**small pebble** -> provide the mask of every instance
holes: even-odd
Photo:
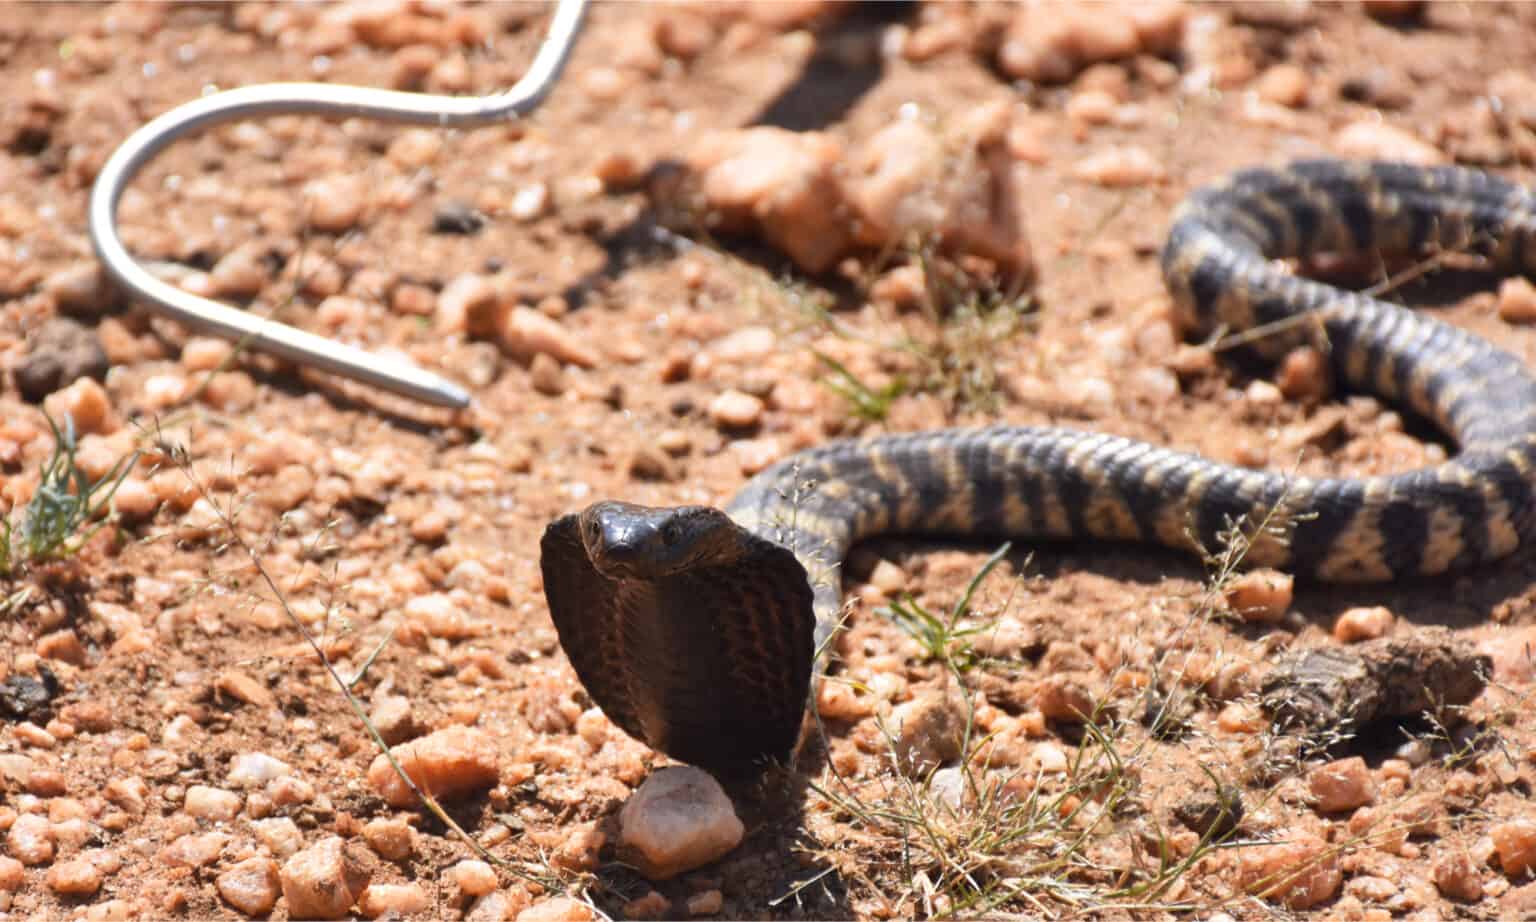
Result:
[[[242,672],[231,670],[221,674],[215,685],[216,689],[224,695],[252,706],[263,709],[270,709],[276,706],[276,699],[269,690],[255,679]]]
[[[514,195],[508,213],[515,219],[521,221],[531,221],[545,214],[549,207],[551,199],[548,183],[536,182],[520,187]]]
[[[1347,895],[1368,903],[1384,903],[1398,894],[1399,888],[1396,882],[1377,876],[1368,874],[1351,877],[1346,883],[1344,889]]]
[[[603,184],[605,189],[610,192],[621,191],[634,188],[644,178],[646,170],[641,161],[628,151],[615,150],[604,152],[593,166],[593,173]]]
[[[711,343],[708,351],[713,358],[721,362],[740,364],[756,362],[772,354],[777,348],[778,337],[769,327],[753,326],[739,329]]]
[[[493,868],[483,860],[467,859],[459,862],[450,869],[450,876],[461,893],[471,897],[479,897],[495,891],[498,885],[498,878]]]
[[[728,390],[717,396],[709,405],[708,414],[713,423],[721,429],[733,429],[738,430],[756,427],[760,423],[764,408],[764,402],[759,398],[737,390]]]
[[[666,918],[671,905],[670,901],[662,894],[654,890],[650,890],[640,897],[626,902],[622,908],[624,917],[628,919],[659,919]]]
[[[565,390],[566,384],[562,366],[557,360],[545,353],[537,353],[533,358],[529,367],[529,379],[533,389],[540,393],[550,396],[557,396]]]
[[[192,785],[187,790],[183,806],[186,813],[191,816],[217,822],[233,820],[239,813],[243,803],[240,795],[233,792],[202,785]]]
[[[499,337],[503,345],[514,355],[529,357],[543,352],[562,362],[586,368],[596,367],[601,361],[601,355],[557,321],[534,309],[523,306],[516,306],[506,314],[499,330]]]
[[[1069,760],[1067,754],[1059,745],[1049,742],[1037,743],[1030,751],[1029,759],[1032,766],[1041,773],[1052,774],[1065,772],[1069,766]]]
[[[222,899],[232,907],[250,917],[264,917],[270,913],[281,893],[279,870],[275,860],[262,856],[253,856],[237,863],[216,876],[215,885]]]
[[[78,666],[86,665],[88,655],[76,632],[67,628],[44,635],[38,639],[34,648],[39,655],[45,658],[69,663]]]
[[[330,233],[340,233],[353,229],[361,220],[367,204],[368,188],[366,181],[360,176],[339,176],[312,181],[304,188],[304,199],[309,225],[320,231]]]
[[[25,884],[25,869],[23,864],[14,857],[6,856],[0,856],[0,892],[12,893],[18,890]]]
[[[116,422],[113,417],[111,400],[106,391],[98,381],[89,377],[81,377],[66,387],[50,395],[45,401],[45,407],[62,426],[62,417],[69,416],[77,435],[110,433],[116,429]]]
[[[233,346],[225,340],[211,337],[195,337],[187,341],[181,349],[180,362],[185,370],[195,372],[216,370],[226,366],[233,351]]]
[[[252,828],[258,841],[271,851],[279,860],[283,860],[296,853],[303,846],[303,836],[293,819],[285,816],[258,820],[252,823]]]
[[[594,871],[598,865],[600,851],[607,841],[606,833],[597,828],[596,822],[577,823],[566,831],[563,840],[555,850],[550,859],[552,864],[559,868],[570,871]]]
[[[817,690],[817,708],[820,715],[826,720],[855,721],[874,714],[873,702],[867,696],[859,694],[851,685],[843,681],[823,680]]]
[[[105,798],[111,803],[133,814],[139,814],[143,812],[148,794],[148,786],[143,779],[136,777],[118,778],[108,782],[103,791]]]
[[[346,916],[368,883],[368,872],[363,864],[347,852],[344,840],[336,836],[330,836],[290,857],[280,869],[280,882],[290,918],[300,919],[339,919]]]
[[[501,297],[494,280],[486,275],[464,274],[455,277],[446,284],[436,300],[434,323],[436,330],[445,333],[466,332],[473,337],[490,337],[495,335],[501,312]]]
[[[900,770],[914,777],[920,777],[933,769],[960,756],[967,725],[967,715],[964,700],[954,693],[926,692],[893,708],[885,722],[889,731],[894,737],[894,755]]]
[[[1140,147],[1127,146],[1107,150],[1088,156],[1072,166],[1071,173],[1075,178],[1109,188],[1119,188],[1139,186],[1160,181],[1166,174],[1164,167],[1152,154]]]
[[[1497,297],[1497,309],[1499,317],[1507,323],[1516,324],[1525,324],[1536,323],[1536,286],[1524,277],[1511,277],[1502,281],[1499,287]]]
[[[414,170],[431,165],[437,158],[443,147],[443,136],[441,132],[428,129],[407,129],[391,142],[385,156],[390,162],[403,169]]]
[[[1382,606],[1350,608],[1339,616],[1333,628],[1334,638],[1342,643],[1354,643],[1383,637],[1390,632],[1395,622],[1395,617],[1390,610]]]
[[[314,490],[315,480],[313,473],[307,466],[300,464],[290,464],[278,471],[257,497],[261,504],[274,512],[283,513],[296,509],[306,501]]]
[[[631,796],[620,812],[620,847],[626,851],[635,867],[650,880],[665,880],[719,859],[738,845],[745,829],[724,791],[711,775],[690,766],[676,766],[657,770]]]
[[[1262,732],[1270,724],[1262,709],[1248,702],[1237,701],[1228,704],[1218,713],[1217,726],[1225,732],[1246,734]]]
[[[907,584],[907,574],[900,566],[890,561],[883,559],[877,562],[870,575],[869,582],[888,597],[893,597],[904,590]]]
[[[206,867],[218,860],[229,840],[229,836],[222,832],[210,832],[202,835],[189,833],[178,837],[166,845],[159,853],[159,860],[166,864],[179,867],[194,868]]]
[[[1236,854],[1240,881],[1243,889],[1297,910],[1310,909],[1332,899],[1338,892],[1342,883],[1342,875],[1335,846],[1310,833],[1288,834],[1285,841],[1242,848]]]
[[[285,776],[275,779],[269,783],[264,792],[274,806],[281,808],[294,807],[311,802],[315,796],[314,786],[303,779],[291,776]]]
[[[238,755],[233,759],[227,779],[228,783],[236,787],[245,788],[261,787],[276,778],[288,775],[293,771],[287,763],[263,752],[246,752]]]
[[[51,861],[54,855],[53,831],[49,822],[44,816],[28,813],[17,817],[6,834],[6,843],[9,854],[26,865],[39,865]]]
[[[103,882],[103,874],[93,861],[81,858],[58,863],[50,868],[45,878],[50,889],[61,896],[76,898],[92,896],[99,890]]]
[[[454,595],[446,593],[432,593],[414,597],[407,601],[402,610],[406,617],[417,624],[431,636],[452,641],[473,639],[484,633],[484,624],[470,615],[455,599]]]
[[[185,376],[172,373],[149,376],[144,382],[141,393],[144,406],[152,410],[163,410],[178,404],[185,400],[190,390],[189,382]]]
[[[1300,347],[1289,352],[1282,360],[1277,371],[1275,383],[1282,395],[1288,399],[1316,401],[1327,397],[1331,392],[1331,371],[1327,359],[1321,351],[1312,347]]]
[[[533,905],[521,911],[516,918],[516,922],[591,922],[595,917],[590,906],[578,900],[566,897],[556,897]]]
[[[1522,817],[1492,825],[1488,831],[1501,867],[1506,874],[1516,878],[1536,869],[1536,819]]]
[[[583,712],[576,720],[576,733],[595,751],[600,749],[608,737],[612,725],[599,707],[592,707]]]
[[[1440,893],[1447,898],[1474,903],[1483,899],[1484,889],[1478,867],[1464,847],[1448,846],[1438,853],[1432,864],[1433,880]]]
[[[778,439],[771,436],[752,439],[738,439],[731,442],[729,447],[744,475],[751,476],[762,471],[783,457],[784,449]]]
[[[509,890],[493,891],[473,900],[463,918],[464,922],[501,922],[514,918],[529,902],[527,891],[519,886]]]
[[[242,245],[220,258],[208,274],[209,293],[213,296],[241,299],[253,297],[261,292],[268,279],[269,269],[265,261],[266,249],[263,245],[253,242]]]
[[[370,712],[370,719],[386,743],[391,746],[402,743],[427,731],[416,719],[410,699],[401,695],[389,695],[376,702]]]
[[[1324,813],[1337,813],[1351,810],[1372,803],[1376,796],[1375,782],[1362,757],[1351,757],[1330,762],[1312,769],[1307,776],[1308,787],[1317,811]]]
[[[1037,687],[1034,698],[1035,707],[1047,719],[1073,724],[1081,724],[1090,720],[1095,713],[1095,701],[1086,687],[1071,675],[1057,673],[1046,677]]]
[[[424,912],[431,904],[428,894],[416,883],[398,884],[376,883],[365,887],[359,902],[359,908],[365,917],[372,919],[388,915],[395,918],[403,918]]]
[[[663,482],[676,481],[682,474],[683,468],[673,457],[651,444],[642,444],[636,448],[629,461],[628,472],[633,479]]]
[[[1299,108],[1306,105],[1310,86],[1310,79],[1304,69],[1292,64],[1280,64],[1267,69],[1258,79],[1256,87],[1257,96],[1267,102],[1291,108]]]
[[[377,854],[386,860],[395,861],[403,860],[413,854],[415,849],[415,837],[414,830],[403,818],[393,817],[380,817],[369,821],[363,828],[364,839]]]
[[[1118,101],[1108,93],[1101,90],[1087,90],[1073,94],[1063,109],[1069,120],[1086,125],[1103,125],[1111,122],[1119,105]]]
[[[482,730],[464,726],[450,726],[415,740],[392,748],[391,754],[417,785],[442,800],[449,801],[487,789],[497,782],[500,754],[493,738]],[[380,753],[369,767],[368,780],[373,789],[392,806],[405,807],[415,804],[415,796],[395,772],[388,759]]]
[[[51,750],[57,745],[57,740],[51,733],[31,722],[22,722],[14,725],[12,732],[13,737],[24,746],[40,749]]]
[[[600,103],[610,103],[625,94],[630,88],[630,81],[618,68],[587,68],[581,78],[581,86],[591,99]]]
[[[68,316],[83,318],[94,318],[106,313],[116,304],[118,293],[115,285],[108,280],[100,266],[92,261],[74,265],[49,275],[42,283],[43,292],[51,296],[59,312]]]
[[[720,889],[709,889],[689,896],[687,900],[687,910],[691,916],[707,916],[720,914],[723,904],[723,895]]]
[[[1271,569],[1257,569],[1240,575],[1231,581],[1224,590],[1225,600],[1230,610],[1246,621],[1254,623],[1278,623],[1292,607],[1294,580],[1290,575]]]
[[[1365,160],[1393,160],[1424,166],[1447,163],[1447,157],[1440,149],[1421,140],[1411,133],[1383,122],[1373,121],[1359,121],[1346,126],[1334,134],[1333,147],[1341,156]]]

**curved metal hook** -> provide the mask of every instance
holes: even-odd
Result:
[[[386,358],[195,295],[161,281],[138,264],[121,241],[116,224],[116,208],[129,181],[152,158],[170,144],[189,133],[239,119],[292,113],[340,118],[358,117],[431,126],[474,126],[525,116],[543,101],[564,68],[582,24],[587,0],[559,0],[547,35],[527,73],[506,93],[482,97],[455,97],[316,83],[276,83],[231,89],[188,102],[157,117],[130,135],[109,159],[94,182],[89,205],[89,233],[97,257],[117,283],[156,310],[190,328],[246,343],[252,348],[437,406],[463,408],[471,402],[468,392],[452,382],[403,361]]]

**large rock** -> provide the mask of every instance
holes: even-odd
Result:
[[[688,164],[698,177],[702,202],[710,220],[725,230],[742,231],[757,226],[765,239],[809,273],[820,273],[834,266],[851,244],[846,217],[842,214],[842,195],[835,169],[842,157],[842,146],[829,136],[817,132],[795,133],[768,126],[711,135],[694,148]]]
[[[725,792],[711,776],[695,767],[681,766],[658,770],[632,795],[620,813],[620,847],[639,870],[652,880],[668,879],[718,859],[737,847],[745,830]]]

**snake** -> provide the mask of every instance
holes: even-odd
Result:
[[[1253,532],[1244,563],[1323,582],[1380,582],[1472,569],[1512,554],[1536,536],[1536,381],[1520,359],[1476,335],[1424,313],[1297,275],[1288,262],[1332,254],[1459,252],[1475,254],[1501,274],[1536,274],[1536,194],[1499,176],[1459,167],[1312,159],[1278,167],[1248,168],[1192,192],[1175,211],[1159,261],[1179,325],[1193,337],[1254,330],[1244,348],[1270,361],[1303,344],[1322,344],[1336,382],[1418,413],[1457,444],[1444,462],[1404,472],[1360,477],[1316,477],[1241,467],[1127,438],[1066,428],[1004,425],[943,429],[832,441],[787,457],[750,478],[723,510],[705,506],[654,508],[606,499],[550,522],[540,540],[544,591],[561,646],[590,697],[617,727],[656,750],[724,778],[750,777],[792,758],[802,737],[814,682],[842,615],[840,564],[856,541],[887,534],[1144,542],[1200,554],[1245,522],[1282,522]]]

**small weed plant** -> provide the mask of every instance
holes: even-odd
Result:
[[[77,464],[78,444],[71,419],[66,415],[62,429],[51,417],[46,417],[55,441],[54,450],[41,471],[38,485],[31,499],[16,517],[6,516],[0,523],[0,576],[11,577],[33,564],[73,557],[106,522],[105,513],[113,497],[138,460],[138,451],[120,458],[101,478],[93,479]]]

